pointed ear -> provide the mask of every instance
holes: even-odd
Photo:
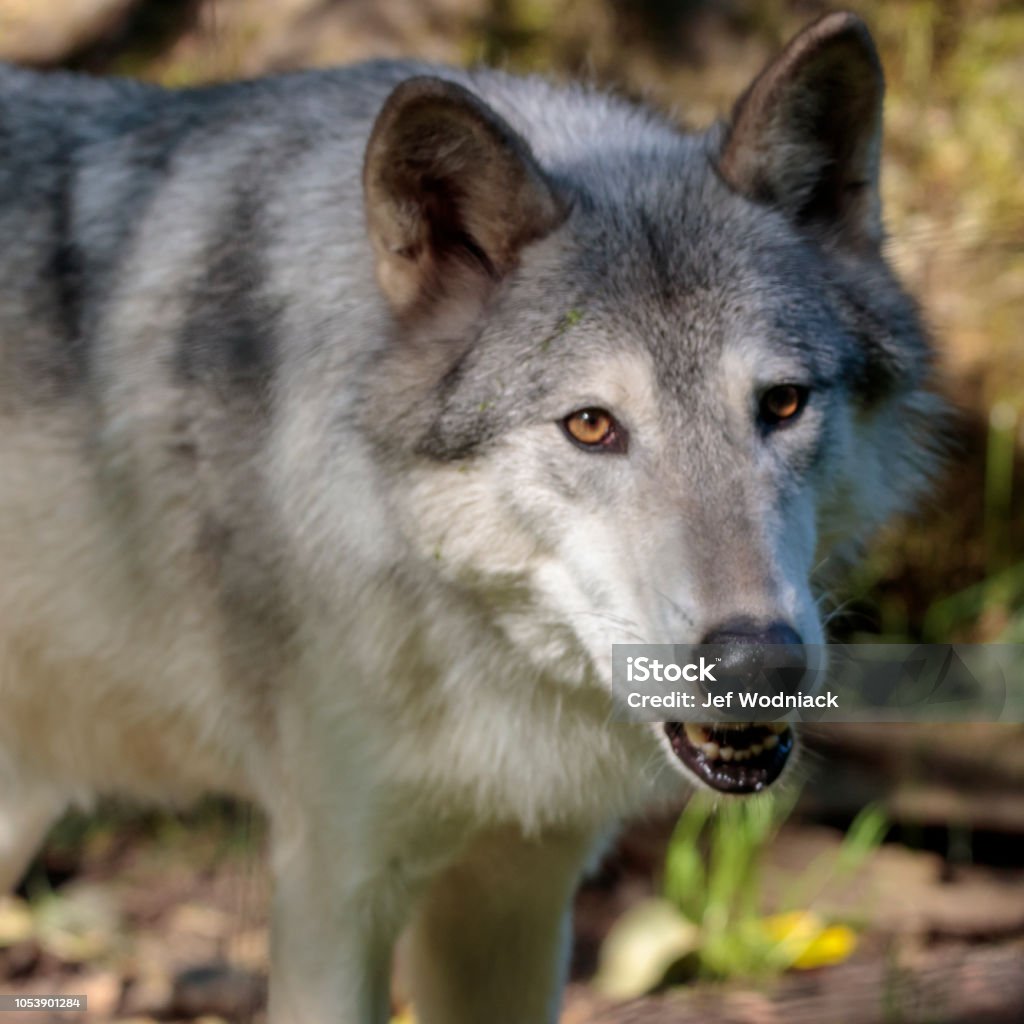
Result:
[[[795,37],[780,56],[762,72],[736,104],[719,160],[720,173],[734,188],[753,199],[779,207],[800,225],[822,228],[851,246],[879,244],[881,232],[878,186],[884,79],[879,57],[867,27],[855,14],[838,12],[824,16]]]
[[[367,223],[376,254],[378,282],[392,306],[400,315],[455,293],[483,295],[488,286],[513,268],[524,245],[545,235],[560,223],[566,211],[523,140],[493,110],[463,87],[432,77],[417,77],[400,84],[391,94],[378,117],[367,146],[363,176]]]

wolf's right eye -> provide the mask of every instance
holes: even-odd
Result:
[[[795,418],[802,411],[808,396],[808,388],[793,384],[781,384],[768,389],[763,395],[760,402],[760,417],[763,423],[773,426]]]
[[[587,450],[623,453],[626,449],[626,435],[613,416],[605,410],[597,407],[589,407],[574,412],[561,421],[562,428],[569,439],[579,446]]]

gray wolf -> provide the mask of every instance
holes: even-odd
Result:
[[[411,987],[423,1024],[547,1024],[555,1020],[566,961],[567,908],[579,876],[621,817],[677,799],[692,785],[739,791],[761,788],[782,772],[794,740],[756,727],[720,733],[607,722],[612,642],[818,643],[823,635],[812,575],[821,560],[843,557],[922,487],[934,434],[928,343],[915,307],[885,263],[878,185],[884,76],[868,31],[854,15],[832,14],[801,33],[738,100],[729,122],[689,135],[651,111],[597,91],[497,73],[388,62],[186,90],[6,68],[0,73],[0,276],[0,885],[12,883],[61,809],[107,792],[177,802],[212,789],[255,801],[269,816],[274,878],[270,1018],[273,1024],[378,1024],[386,1019],[391,949],[404,931]]]

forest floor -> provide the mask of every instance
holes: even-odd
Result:
[[[836,852],[853,813],[867,802],[879,802],[891,822],[888,837],[850,881],[815,892],[812,910],[829,919],[857,921],[858,945],[850,958],[834,966],[784,973],[766,981],[694,982],[628,1004],[614,1004],[596,994],[590,983],[607,930],[622,913],[656,891],[672,821],[651,821],[631,827],[577,898],[575,950],[563,1024],[765,1024],[785,1020],[787,1024],[1019,1024],[1024,1018],[1024,807],[1019,797],[1024,780],[1024,735],[1019,727],[981,726],[951,728],[891,727],[831,727],[812,740],[817,765],[796,809],[768,849],[759,878],[764,909],[778,909],[790,884]],[[267,878],[262,823],[246,808],[215,805],[187,818],[113,811],[99,822],[69,821],[57,833],[30,875],[19,899],[0,904],[0,990],[15,994],[88,994],[90,1022],[262,1022],[267,959]],[[40,1024],[45,1017],[35,1012],[24,1019]]]

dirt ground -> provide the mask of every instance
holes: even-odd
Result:
[[[597,996],[589,984],[607,928],[628,908],[656,891],[671,820],[643,822],[631,828],[578,896],[572,978],[562,1024],[729,1024],[894,1024],[1020,1024],[1024,1017],[1024,734],[1020,727],[831,727],[813,738],[815,766],[797,809],[770,848],[761,877],[765,910],[778,909],[793,881],[835,853],[853,811],[868,801],[880,801],[893,823],[887,840],[849,883],[816,892],[812,909],[827,917],[859,922],[859,945],[850,959],[836,966],[789,973],[767,984],[694,984],[619,1006]],[[88,994],[90,1022],[262,1022],[265,999],[267,880],[262,823],[249,809],[215,803],[185,818],[111,810],[100,825],[70,822],[58,830],[22,890],[33,898],[31,916],[20,901],[0,904],[0,989],[9,993]],[[77,1019],[33,1013],[25,1021]]]

